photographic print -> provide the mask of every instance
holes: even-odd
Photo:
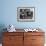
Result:
[[[35,8],[33,7],[18,7],[17,10],[17,20],[20,21],[25,21],[26,22],[27,21],[32,22],[30,21],[35,21]]]

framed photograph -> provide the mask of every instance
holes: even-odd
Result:
[[[18,21],[29,22],[35,21],[35,7],[18,7],[17,10],[17,19]]]

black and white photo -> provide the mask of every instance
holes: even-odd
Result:
[[[35,8],[33,7],[18,7],[17,10],[17,20],[20,21],[34,21],[35,19]]]

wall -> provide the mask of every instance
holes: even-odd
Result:
[[[36,1],[32,0],[1,0],[1,11],[0,20],[0,24],[4,24],[6,26],[10,24],[12,24],[17,28],[24,28],[35,27],[39,27],[40,26],[46,28],[46,21],[45,23],[46,17],[46,4],[45,6],[46,2],[46,1],[40,0],[34,0]],[[17,19],[17,7],[23,7],[21,6],[27,7],[25,6],[30,7],[35,7],[35,22],[18,22]],[[20,23],[21,23],[21,24],[20,25]]]
[[[3,28],[9,26],[7,25],[12,24],[16,27],[14,28],[22,28],[20,29],[26,28],[30,28],[28,27],[32,28],[30,27],[35,28],[39,27],[42,28],[46,33],[46,7],[45,3],[46,5],[46,0],[0,0],[0,28],[1,26],[0,30],[0,32],[3,26]],[[35,7],[35,22],[18,22],[17,19],[17,7],[24,7],[22,6],[27,7],[25,6],[30,7]]]

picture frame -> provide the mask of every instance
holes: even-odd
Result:
[[[17,21],[24,22],[34,22],[35,20],[35,7],[18,7],[17,10]]]

